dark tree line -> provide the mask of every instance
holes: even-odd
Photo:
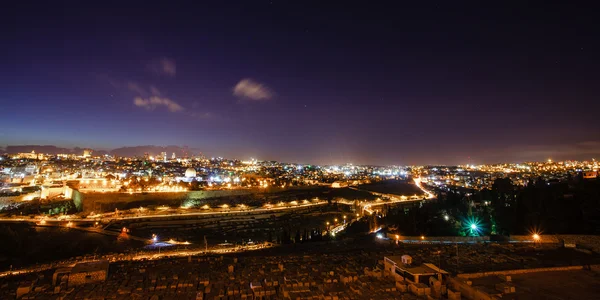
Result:
[[[540,178],[530,181],[524,186],[515,186],[509,178],[496,179],[490,189],[478,190],[456,189],[445,192],[438,192],[438,201],[418,203],[390,210],[381,222],[389,226],[397,227],[400,234],[407,235],[463,235],[492,235],[528,234],[540,232],[547,234],[600,234],[600,181],[595,179],[583,179],[580,174],[563,181],[547,181]],[[476,224],[476,231],[470,228],[471,224]]]

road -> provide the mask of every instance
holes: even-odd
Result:
[[[302,203],[278,205],[272,205],[268,207],[252,208],[223,208],[219,211],[200,211],[171,213],[170,209],[154,214],[146,214],[135,216],[123,216],[104,214],[98,214],[96,218],[81,218],[73,216],[64,216],[60,218],[24,218],[20,217],[12,218],[0,218],[0,222],[29,222],[41,226],[66,226],[74,229],[112,235],[120,234],[113,231],[107,231],[97,227],[78,227],[77,223],[95,222],[97,224],[100,220],[104,223],[113,221],[155,218],[167,218],[177,216],[205,216],[229,214],[256,213],[291,210],[328,204],[325,200],[307,203],[303,201]],[[102,257],[111,261],[126,260],[159,259],[165,257],[240,252],[261,249],[267,246],[262,245],[242,246],[223,249],[203,250],[196,249],[192,250],[168,250],[161,253],[140,253],[133,255],[115,255],[108,257]],[[404,196],[361,190],[368,192],[374,195],[391,199],[388,201],[378,200],[359,203],[365,212],[372,213],[371,207],[386,204],[416,201],[420,201],[424,199],[409,199]],[[68,261],[60,264],[55,263],[35,266],[19,270],[0,272],[0,277],[41,271],[63,266],[71,266],[80,261]],[[414,178],[415,185],[421,189],[428,200],[436,197],[421,185],[420,178]],[[330,232],[334,235],[344,230],[354,220],[350,220],[347,224],[343,223],[331,228]],[[348,205],[354,205],[355,201],[341,201],[337,203]],[[148,241],[144,239],[130,236],[128,237]],[[351,188],[357,190],[361,189]]]
[[[25,222],[34,223],[38,225],[57,225],[71,227],[75,227],[75,223],[89,222],[93,223],[101,221],[105,222],[108,221],[133,220],[137,219],[156,218],[165,218],[177,216],[205,216],[229,214],[255,213],[290,210],[328,204],[326,201],[317,201],[319,202],[306,203],[291,205],[271,205],[270,207],[262,208],[249,208],[243,209],[239,208],[225,209],[218,211],[211,210],[209,211],[182,212],[172,213],[142,214],[135,216],[105,216],[108,214],[98,214],[92,218],[81,218],[73,215],[56,218],[52,218],[39,216],[35,218],[12,217],[6,218],[0,218],[0,222]],[[70,221],[71,226],[68,226]]]
[[[109,255],[100,257],[103,260],[108,260],[112,262],[120,261],[141,260],[152,260],[173,257],[180,257],[201,255],[220,254],[241,252],[258,250],[270,247],[266,244],[256,244],[258,245],[238,246],[221,249],[211,249],[205,250],[193,249],[189,250],[185,249],[169,250],[163,251],[159,253],[145,253],[143,252],[131,255]],[[96,259],[86,259],[78,261],[71,260],[60,262],[56,262],[15,270],[0,272],[0,278],[8,276],[40,272],[52,269],[66,267],[72,267],[77,263],[92,261],[98,260]]]

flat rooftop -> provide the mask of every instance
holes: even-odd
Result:
[[[74,266],[71,271],[71,273],[95,272],[100,271],[108,271],[109,265],[109,261],[107,260],[98,260],[100,261],[95,261],[79,263]]]
[[[445,271],[432,268],[424,264],[413,266],[406,265],[402,263],[401,256],[387,256],[384,258],[386,258],[396,263],[397,267],[403,270],[412,274],[436,274],[440,272],[445,273],[447,273]]]

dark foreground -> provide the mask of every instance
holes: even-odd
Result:
[[[383,271],[383,258],[387,256],[408,254],[414,257],[413,266],[424,262],[433,263],[452,273],[457,270],[455,251],[455,246],[417,245],[412,244],[400,245],[379,242],[370,235],[362,238],[318,243],[300,244],[272,248],[259,251],[216,256],[202,256],[131,262],[117,262],[110,265],[107,281],[101,283],[72,286],[67,282],[52,284],[53,271],[0,279],[0,299],[14,299],[19,285],[34,286],[27,295],[38,299],[151,299],[212,299],[251,299],[256,296],[271,299],[320,299],[324,298],[353,299],[416,299],[410,290],[403,290],[403,286]],[[509,244],[497,245],[476,244],[459,246],[458,270],[462,273],[467,273],[543,267],[563,267],[578,264],[596,264],[600,262],[597,255],[564,248],[554,245],[538,245]],[[516,293],[504,295],[510,299],[530,299],[535,291],[540,291],[538,299],[587,299],[596,292],[600,282],[600,276],[592,270],[578,270],[565,272],[546,272],[515,276]],[[566,286],[561,286],[556,282],[565,282]]]

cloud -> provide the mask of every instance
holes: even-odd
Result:
[[[134,98],[134,103],[136,106],[145,108],[149,110],[152,110],[159,106],[166,106],[169,111],[174,112],[178,112],[184,109],[183,107],[171,99],[157,96],[152,96],[147,98],[143,98],[138,96]]]
[[[211,119],[216,117],[213,113],[207,112],[190,112],[189,115],[195,118],[202,119]]]
[[[162,95],[159,89],[154,86],[150,86],[150,90],[153,95],[160,96]]]
[[[245,78],[238,82],[233,89],[233,95],[237,97],[241,100],[247,100],[251,101],[262,102],[270,100],[274,95],[273,91],[265,85],[257,82],[249,78]]]
[[[130,91],[134,92],[139,95],[135,97],[133,101],[134,105],[144,108],[148,110],[153,110],[160,106],[165,106],[169,111],[174,112],[178,112],[183,110],[183,107],[172,99],[163,96],[159,89],[154,86],[149,86],[148,90],[133,82],[128,82],[127,87]]]
[[[127,84],[127,88],[131,91],[143,96],[149,95],[148,94],[148,92],[143,88],[141,86],[134,82],[128,82]]]
[[[154,73],[158,75],[164,75],[168,76],[173,77],[176,75],[176,64],[174,60],[167,58],[163,58],[152,61],[148,66],[148,69]]]

